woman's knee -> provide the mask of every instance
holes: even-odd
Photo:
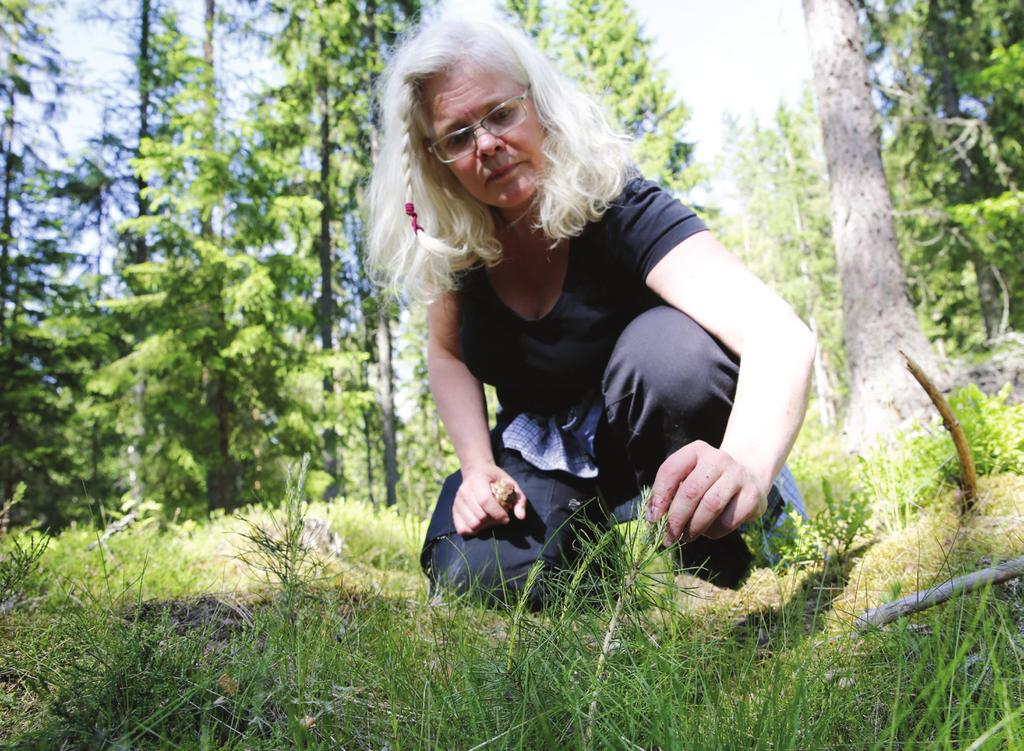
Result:
[[[687,434],[690,441],[700,438],[711,443],[719,442],[732,407],[738,373],[738,359],[689,316],[670,306],[659,306],[642,313],[626,327],[617,342],[605,371],[602,384],[609,423],[627,435],[646,429],[653,419],[657,421],[656,429],[674,428]]]
[[[443,590],[458,594],[475,593],[493,604],[499,604],[522,591],[532,568],[537,564],[542,575],[535,586],[539,591],[530,594],[531,603],[545,587],[544,580],[577,561],[581,542],[590,536],[589,530],[599,528],[604,520],[593,481],[582,480],[560,472],[538,470],[521,458],[518,453],[503,449],[496,453],[500,466],[516,479],[528,498],[526,518],[491,528],[474,537],[464,538],[455,531],[451,516],[451,508],[462,477],[458,472],[446,479],[421,554],[421,563],[431,582],[432,590]]]
[[[489,533],[469,540],[454,534],[429,542],[429,565],[427,571],[433,593],[441,591],[456,595],[468,595],[479,598],[489,604],[506,604],[516,599],[525,588],[531,568],[538,564],[543,572],[551,572],[556,568],[553,562],[529,548],[503,545]]]

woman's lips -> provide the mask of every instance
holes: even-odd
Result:
[[[513,171],[518,165],[518,163],[512,163],[501,167],[491,172],[486,181],[490,181],[503,178]]]

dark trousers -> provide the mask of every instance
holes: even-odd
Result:
[[[478,593],[491,603],[505,602],[523,587],[529,570],[539,558],[547,574],[572,566],[580,556],[581,540],[617,521],[637,518],[640,490],[651,485],[664,458],[694,439],[720,445],[733,404],[739,365],[738,359],[687,315],[664,305],[642,313],[627,326],[618,339],[602,378],[605,413],[597,432],[596,449],[599,477],[588,481],[563,472],[539,470],[501,443],[500,429],[491,433],[496,463],[518,482],[528,499],[526,519],[490,529],[468,539],[455,532],[451,506],[462,480],[460,471],[445,480],[422,548],[421,561],[434,589]],[[681,565],[722,586],[736,586],[749,567],[752,555],[737,531],[717,541],[702,538],[678,548]],[[535,604],[542,604],[544,585],[530,588]]]

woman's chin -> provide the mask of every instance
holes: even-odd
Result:
[[[531,206],[536,190],[531,181],[528,185],[507,186],[496,196],[492,205],[508,220],[518,219]]]

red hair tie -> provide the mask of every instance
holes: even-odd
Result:
[[[405,204],[405,213],[412,218],[412,228],[415,234],[416,233],[424,229],[418,224],[418,216],[415,210],[414,205],[411,201]]]

